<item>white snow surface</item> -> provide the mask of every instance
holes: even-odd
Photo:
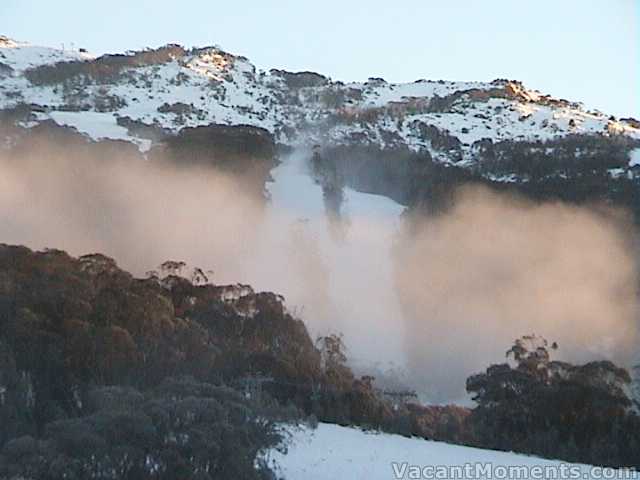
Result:
[[[123,140],[137,144],[140,150],[144,152],[150,148],[151,144],[151,140],[135,138],[129,135],[127,129],[121,126],[116,123],[116,118],[108,113],[94,112],[78,112],[54,111],[49,115],[56,123],[72,127],[81,132],[96,140],[107,139]]]
[[[628,165],[629,167],[633,167],[640,166],[640,148],[636,148],[630,152],[630,159]]]
[[[323,199],[322,187],[310,176],[308,161],[312,153],[303,147],[282,158],[282,163],[272,171],[273,181],[267,184],[270,198],[268,229],[261,233],[270,249],[260,254],[274,258],[282,256],[277,265],[290,265],[285,273],[267,270],[246,280],[258,289],[268,289],[282,293],[290,307],[302,309],[305,321],[313,336],[335,332],[344,334],[351,361],[376,362],[386,370],[391,365],[404,365],[404,347],[399,326],[388,321],[389,317],[400,318],[402,313],[395,289],[389,288],[393,283],[391,252],[395,235],[400,225],[400,217],[405,207],[386,197],[358,192],[346,187],[339,220],[329,218]],[[311,279],[307,270],[302,272],[304,281],[295,281],[297,273],[291,258],[291,246],[288,236],[295,242],[297,251],[304,252],[303,267],[322,271],[328,277],[323,281]],[[307,284],[311,280],[321,293],[310,296]],[[375,298],[377,302],[353,302],[352,297]],[[344,320],[353,318],[367,319],[367,329],[358,323]]]
[[[65,50],[54,48],[36,46],[23,42],[18,42],[4,37],[0,37],[0,62],[7,64],[15,70],[20,72],[28,68],[65,61],[78,60],[90,60],[96,57],[88,53],[84,53],[77,50]]]
[[[472,162],[472,144],[480,140],[545,140],[576,133],[622,134],[640,139],[640,130],[630,122],[616,120],[596,111],[587,111],[581,104],[554,100],[516,82],[463,82],[420,80],[411,83],[395,84],[378,79],[344,84],[327,79],[326,84],[299,88],[289,87],[278,72],[258,71],[247,59],[229,54],[215,47],[191,51],[184,57],[164,63],[128,68],[118,80],[96,82],[90,79],[76,77],[60,85],[35,86],[24,75],[25,69],[70,60],[90,61],[95,57],[83,52],[36,46],[0,37],[0,63],[13,70],[8,74],[0,72],[0,108],[8,108],[22,103],[35,104],[45,110],[39,121],[48,117],[60,120],[59,110],[83,110],[63,119],[93,139],[112,138],[134,141],[142,150],[150,146],[113,127],[106,117],[125,117],[176,132],[183,128],[214,123],[233,125],[245,124],[268,129],[281,143],[292,144],[297,142],[334,144],[369,143],[382,147],[405,145],[414,150],[426,149],[437,159],[447,162],[447,152],[438,151],[419,133],[418,126],[427,124],[458,138],[462,144],[464,160]],[[427,107],[431,100],[457,95],[455,101],[441,113]],[[109,112],[97,107],[105,97],[118,99],[119,103]],[[183,114],[165,107],[177,104],[187,107]],[[104,111],[103,118],[94,115]]]
[[[462,468],[466,464],[488,465],[495,478],[499,478],[505,467],[525,467],[534,473],[533,467],[546,469],[559,475],[562,462],[507,452],[494,451],[461,446],[415,438],[408,438],[397,435],[363,431],[359,429],[322,423],[314,430],[303,428],[287,428],[291,436],[286,454],[275,450],[268,452],[267,458],[280,477],[286,480],[342,480],[353,479],[374,480],[411,479],[411,466],[422,468],[430,466],[452,475],[436,478],[455,478],[456,470],[443,470],[442,466],[454,466]],[[605,477],[601,474],[632,474],[633,472],[611,471],[585,465],[563,463],[567,467],[575,468],[580,479],[601,478],[625,478],[621,477]],[[469,478],[491,478],[486,476],[472,476]],[[640,478],[636,475],[626,478]],[[550,476],[544,478],[562,478]]]

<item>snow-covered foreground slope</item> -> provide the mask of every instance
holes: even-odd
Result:
[[[329,424],[319,424],[317,429],[292,429],[289,447],[286,453],[271,451],[268,458],[279,476],[287,480],[380,480],[426,478],[577,478],[581,479],[624,478],[640,478],[632,472],[621,470],[617,471],[584,465],[571,464],[512,453],[479,449],[389,434],[365,432],[358,429]]]

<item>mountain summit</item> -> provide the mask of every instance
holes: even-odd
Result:
[[[143,152],[162,138],[186,128],[214,124],[255,126],[268,130],[281,144],[368,145],[384,149],[401,147],[429,153],[437,161],[472,167],[478,152],[489,144],[504,142],[543,142],[578,135],[623,136],[633,143],[640,142],[640,121],[631,118],[621,119],[586,109],[582,104],[552,97],[527,88],[518,81],[499,79],[489,82],[461,82],[425,80],[396,84],[375,77],[363,82],[344,83],[313,72],[259,71],[246,58],[230,54],[217,47],[187,48],[173,44],[154,49],[95,57],[83,49],[69,50],[41,47],[0,37],[0,109],[22,108],[28,113],[20,125],[29,127],[47,120],[74,128],[94,139],[111,138],[134,142]]]

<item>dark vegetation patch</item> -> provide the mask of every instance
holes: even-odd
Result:
[[[12,75],[14,71],[12,67],[11,66],[4,63],[0,62],[0,77],[4,77]]]
[[[291,72],[284,70],[271,69],[270,73],[283,79],[288,88],[293,89],[298,89],[308,87],[319,87],[328,85],[330,81],[328,78],[318,73],[305,71],[301,72]]]
[[[170,44],[156,49],[150,49],[128,54],[107,54],[92,60],[78,60],[38,66],[25,70],[24,75],[33,85],[40,86],[60,84],[75,78],[83,76],[95,83],[111,83],[117,81],[123,72],[127,69],[167,63],[174,60],[182,58],[188,53],[182,46]]]
[[[0,111],[0,125],[5,128],[7,128],[17,123],[32,120],[34,117],[33,112],[37,109],[37,105],[23,103],[19,103],[13,107],[2,109]]]
[[[524,142],[502,142],[494,144],[487,142],[477,148],[478,162],[475,172],[483,176],[489,175],[515,175],[517,181],[509,183],[494,182],[495,188],[524,194],[536,200],[560,200],[571,203],[586,204],[602,202],[628,209],[633,213],[636,222],[640,222],[640,177],[638,167],[628,167],[630,149],[640,147],[640,141],[623,136],[589,135],[571,135],[550,141]],[[616,170],[622,173],[616,175]]]
[[[93,141],[72,127],[58,125],[54,120],[44,120],[29,128],[23,128],[15,123],[18,119],[25,120],[33,120],[33,113],[39,110],[40,106],[23,104],[13,109],[0,110],[0,133],[9,147],[2,153],[6,160],[20,161],[24,158],[28,158],[35,153],[46,158],[77,158],[79,162],[86,158],[91,158],[106,162],[118,157],[129,156],[133,158],[141,158],[138,149],[135,144],[124,140],[105,139],[98,141]]]
[[[262,193],[269,178],[271,169],[276,166],[276,156],[277,152],[273,135],[263,128],[244,125],[225,125],[214,124],[206,126],[182,128],[178,134],[166,137],[164,144],[151,153],[179,164],[194,164],[215,166],[227,172],[244,175],[246,180],[251,186],[250,191]]]
[[[231,126],[215,124],[192,128],[184,128],[175,135],[157,125],[151,125],[125,117],[117,117],[117,123],[127,128],[131,135],[153,140],[157,145],[146,155],[150,160],[161,162],[168,161],[181,166],[200,165],[219,169],[224,172],[243,177],[248,185],[247,192],[263,197],[266,182],[270,177],[270,171],[277,163],[277,150],[273,136],[266,129],[250,126]],[[53,157],[57,154],[62,158],[77,157],[79,162],[86,158],[97,158],[107,162],[114,158],[143,159],[135,144],[127,141],[105,139],[94,141],[79,133],[73,128],[58,125],[52,120],[42,121],[31,128],[22,128],[15,123],[32,119],[39,106],[21,104],[11,109],[0,110],[0,136],[11,142],[11,148],[5,152],[7,156],[18,160],[36,149],[41,154]]]
[[[374,146],[339,146],[324,149],[316,155],[315,168],[318,173],[335,170],[340,186],[346,185],[359,191],[387,196],[401,204],[409,206],[420,206],[431,211],[443,210],[453,199],[453,193],[458,186],[474,180],[483,181],[480,177],[465,169],[434,162],[428,152],[414,152],[406,148],[384,149]]]
[[[148,124],[140,120],[133,119],[127,116],[117,116],[116,123],[120,126],[125,127],[131,136],[150,140],[155,143],[159,142],[172,135],[171,131],[156,124]]]
[[[513,174],[529,180],[541,180],[550,176],[577,177],[606,174],[608,170],[616,168],[627,169],[630,149],[640,147],[640,141],[624,136],[595,135],[570,135],[547,141],[505,141],[494,143],[490,141],[480,141],[475,144],[479,169],[497,175]]]
[[[319,154],[318,169],[336,170],[341,184],[364,192],[384,195],[417,211],[436,212],[444,210],[452,205],[457,188],[469,182],[478,183],[499,191],[516,193],[537,201],[556,200],[578,204],[590,204],[605,203],[629,209],[640,222],[640,170],[628,167],[630,149],[640,147],[640,142],[623,136],[587,135],[574,135],[546,142],[517,142],[507,141],[494,144],[490,141],[477,142],[474,146],[475,166],[471,168],[445,164],[433,160],[428,152],[414,152],[405,148],[381,149],[375,146],[341,146],[324,148]],[[439,132],[427,131],[445,148],[455,148]],[[622,169],[622,175],[614,175],[612,169]],[[513,175],[513,181],[500,180]]]
[[[454,410],[432,411],[393,405],[377,396],[371,377],[356,378],[346,364],[341,337],[332,335],[312,341],[303,323],[288,313],[279,295],[255,292],[248,286],[199,284],[173,274],[181,263],[168,261],[168,276],[137,279],[117,267],[113,260],[98,253],[74,258],[61,251],[32,252],[28,248],[2,245],[0,249],[0,466],[0,478],[59,478],[63,470],[71,478],[224,478],[259,478],[266,471],[253,469],[257,453],[278,443],[279,437],[274,422],[311,416],[319,420],[453,440],[461,436],[451,416],[465,417]]]
[[[629,372],[607,361],[597,361],[578,366],[552,360],[550,355],[556,345],[549,346],[545,340],[534,336],[526,336],[518,340],[506,354],[513,359],[515,366],[507,364],[492,365],[484,372],[467,379],[467,389],[478,403],[469,418],[478,445],[488,448],[529,453],[546,457],[613,467],[624,466],[638,468],[640,464],[640,419],[632,408],[632,403],[626,392],[630,381]]]
[[[74,258],[59,250],[33,252],[26,247],[0,246],[0,442],[0,478],[58,478],[64,470],[70,478],[226,478],[268,478],[264,465],[253,466],[261,451],[276,446],[280,440],[276,422],[309,418],[482,447],[509,450],[602,465],[640,465],[640,423],[625,392],[629,382],[629,373],[606,361],[577,366],[550,360],[550,348],[535,337],[523,337],[510,349],[514,364],[494,365],[467,380],[467,388],[479,404],[474,410],[452,406],[421,406],[411,402],[392,402],[376,389],[373,377],[356,378],[348,367],[341,336],[329,335],[312,342],[303,323],[287,312],[281,297],[272,293],[257,293],[245,285],[221,286],[203,283],[202,271],[192,281],[175,275],[181,262],[166,262],[163,274],[138,280],[119,268],[112,259],[99,254]]]
[[[179,117],[182,117],[194,115],[199,118],[203,118],[205,112],[193,106],[193,104],[186,104],[182,102],[178,102],[171,104],[165,103],[158,107],[157,111],[161,113],[172,113]]]

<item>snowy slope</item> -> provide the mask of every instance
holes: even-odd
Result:
[[[346,479],[380,480],[424,478],[516,478],[517,472],[524,468],[529,475],[519,478],[639,478],[633,472],[606,470],[585,465],[570,464],[511,453],[479,449],[395,435],[365,432],[358,429],[328,424],[319,424],[316,430],[303,429],[291,430],[290,444],[287,453],[272,451],[268,456],[270,463],[281,477],[287,480],[341,480]],[[449,467],[464,468],[465,464],[471,464],[472,474],[466,477],[459,476],[460,471]],[[602,476],[606,475],[625,474],[633,475],[628,477]],[[414,476],[418,467],[425,476]],[[565,477],[560,469],[565,469]]]
[[[107,139],[123,140],[132,142],[139,146],[140,151],[147,151],[151,145],[151,141],[146,139],[136,138],[129,135],[127,129],[117,124],[116,119],[109,113],[87,111],[86,112],[51,111],[49,115],[56,123],[74,128],[78,131],[96,140]]]
[[[17,72],[21,72],[28,68],[64,61],[77,60],[90,60],[95,58],[93,55],[73,50],[63,50],[54,48],[34,46],[24,42],[18,42],[8,38],[0,36],[1,61],[10,66]]]
[[[322,81],[293,83],[280,71],[259,72],[247,59],[229,54],[216,47],[186,50],[168,61],[132,66],[126,69],[117,80],[92,78],[78,75],[59,84],[33,85],[23,73],[31,68],[63,61],[95,62],[94,57],[82,52],[34,46],[0,36],[0,109],[23,104],[36,104],[38,112],[36,122],[50,118],[60,124],[73,126],[94,139],[113,138],[133,140],[143,150],[149,147],[149,143],[113,127],[116,121],[124,118],[174,132],[186,127],[216,123],[232,125],[243,124],[262,127],[275,134],[277,140],[286,144],[309,143],[337,144],[368,143],[382,147],[403,145],[415,150],[428,150],[434,158],[447,162],[450,158],[448,150],[434,146],[434,139],[424,135],[424,126],[434,127],[438,133],[459,140],[463,162],[472,161],[473,143],[488,139],[494,142],[505,140],[548,140],[572,134],[626,135],[640,140],[640,124],[631,119],[617,120],[596,111],[589,111],[579,104],[551,98],[514,81],[462,82],[420,80],[412,83],[394,84],[373,78],[366,82],[350,83],[335,82],[316,74]]]
[[[389,318],[401,318],[401,309],[394,289],[389,286],[393,284],[391,252],[404,207],[386,197],[359,192],[346,188],[339,214],[340,222],[328,212],[323,197],[322,187],[313,179],[306,164],[312,153],[301,148],[281,158],[281,163],[271,172],[273,181],[266,184],[270,195],[268,227],[261,235],[263,245],[269,247],[257,257],[279,258],[275,265],[290,265],[286,276],[269,269],[247,280],[260,289],[270,289],[283,293],[289,306],[303,310],[305,321],[313,337],[341,331],[349,348],[349,360],[370,364],[375,361],[386,370],[390,364],[402,361],[405,357],[400,324],[388,322]],[[292,259],[290,242],[283,240],[283,232],[290,234],[300,255]],[[322,271],[327,279],[312,280],[310,271]],[[321,292],[310,294],[308,284],[311,280]],[[376,302],[353,302],[353,298],[375,298]],[[366,320],[367,328],[362,328],[362,323],[345,320],[355,318]]]

